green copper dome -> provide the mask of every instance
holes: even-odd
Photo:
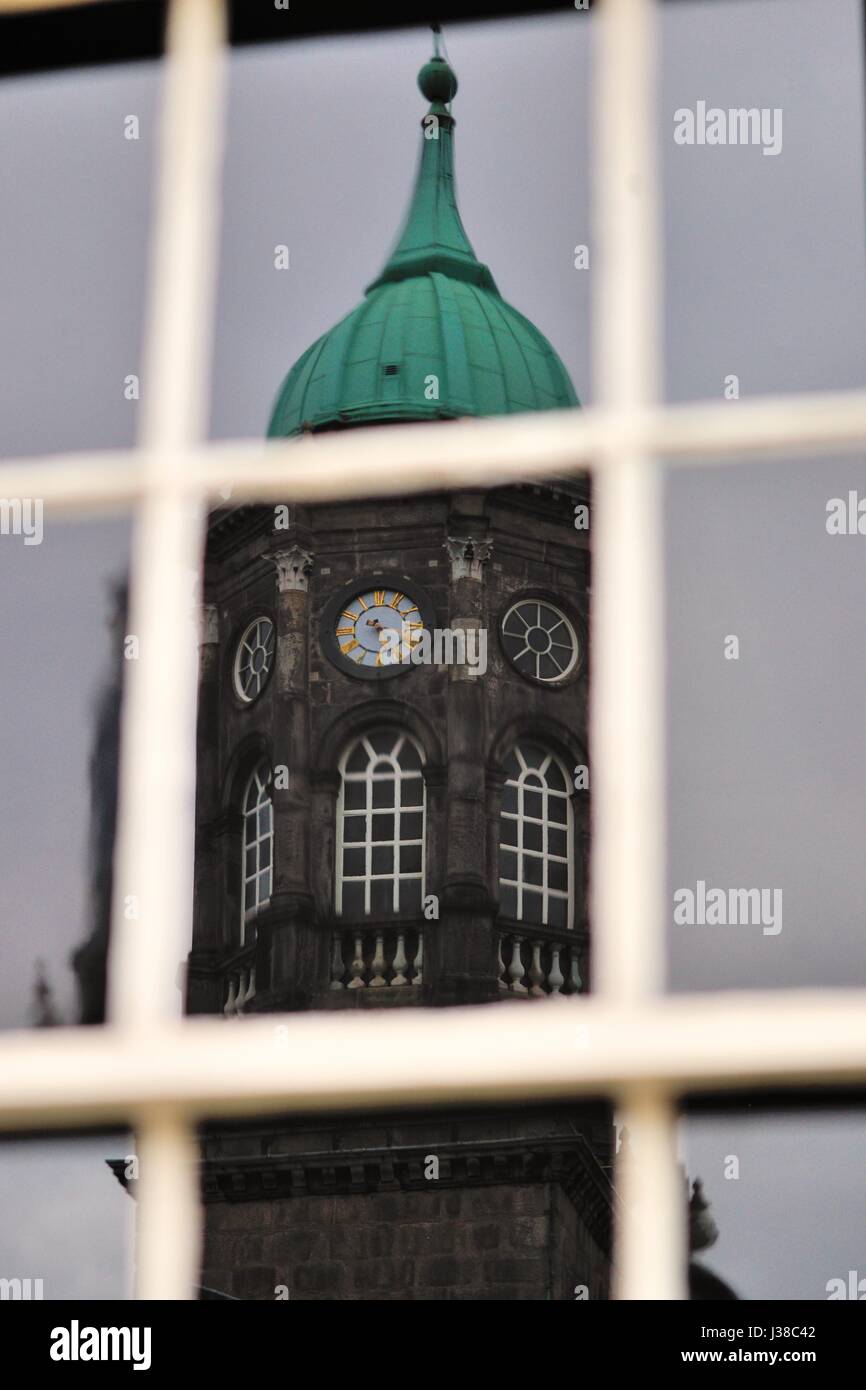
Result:
[[[462,224],[455,199],[452,144],[454,120],[445,104],[457,90],[457,79],[446,62],[437,55],[420,71],[419,86],[432,105],[424,121],[420,168],[406,224],[391,257],[358,306],[303,354],[284,379],[268,429],[269,438],[357,425],[493,415],[569,407],[578,404],[569,376],[554,349],[534,325],[502,299],[488,268],[477,260]]]

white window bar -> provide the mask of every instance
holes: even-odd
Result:
[[[118,1030],[136,1030],[145,1047],[152,1030],[178,1012],[177,971],[191,933],[197,653],[191,610],[191,586],[200,570],[204,512],[201,498],[177,495],[170,486],[179,453],[206,437],[216,262],[226,29],[224,0],[173,0],[169,8],[159,158],[158,205],[143,380],[141,443],[149,450],[143,467],[145,491],[137,513],[133,547],[129,630],[138,638],[140,658],[130,664],[124,693],[117,842],[109,967],[109,1017]],[[189,1298],[196,1283],[200,1256],[200,1209],[187,1163],[195,1143],[186,1118],[160,1110],[135,1116],[137,1140],[155,1171],[139,1193],[140,1258],[135,1269],[137,1297]]]
[[[594,480],[593,495],[593,698],[591,703],[590,746],[594,785],[591,890],[595,987],[602,1000],[636,1003],[664,988],[665,793],[663,659],[663,511],[659,462],[652,454],[637,447],[615,452]],[[608,410],[625,414],[654,405],[658,395],[659,334],[657,292],[661,271],[655,139],[656,19],[654,0],[606,0],[600,33],[594,116],[594,213],[601,272],[593,324],[597,398]],[[685,1206],[675,1158],[677,1116],[671,1097],[654,1088],[629,1090],[618,1097],[617,1122],[632,1135],[633,1161],[616,1166],[624,1213],[614,1232],[613,1296],[624,1299],[680,1299],[685,1297],[686,1261]]]
[[[653,156],[655,0],[604,0],[598,11],[595,205],[603,267],[594,338],[599,406],[579,412],[448,425],[448,459],[441,457],[442,425],[394,427],[283,444],[204,442],[218,216],[226,21],[222,0],[171,0],[155,256],[143,398],[144,425],[138,449],[12,461],[0,466],[0,495],[40,495],[59,515],[137,506],[130,630],[140,638],[141,658],[128,666],[110,977],[111,1022],[103,1028],[15,1032],[0,1037],[0,1128],[134,1122],[140,1158],[136,1297],[190,1299],[197,1279],[200,1227],[194,1123],[213,1116],[399,1104],[610,1094],[633,1135],[634,1163],[623,1167],[614,1297],[683,1298],[684,1202],[674,1160],[676,1100],[689,1091],[760,1085],[862,1083],[866,1078],[866,991],[804,991],[661,997],[664,786],[659,466],[747,462],[754,454],[866,447],[866,392],[801,395],[725,405],[661,406],[657,403],[658,188]],[[227,1031],[222,1021],[177,1019],[176,968],[188,941],[191,882],[196,676],[186,610],[200,559],[203,502],[231,493],[236,500],[328,499],[496,483],[582,467],[595,472],[594,561],[595,566],[593,928],[599,987],[595,997],[516,1010],[400,1011],[398,1016],[273,1015]],[[0,0],[0,12],[52,7],[52,0]],[[346,1048],[356,1060],[346,1087]]]

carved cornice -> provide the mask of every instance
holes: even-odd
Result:
[[[461,1143],[429,1143],[410,1146],[376,1147],[310,1153],[205,1158],[201,1164],[201,1189],[203,1202],[284,1200],[299,1196],[328,1196],[383,1192],[439,1191],[478,1187],[551,1182],[559,1184],[604,1253],[610,1254],[612,1214],[615,1198],[609,1179],[582,1134],[573,1137]],[[107,1160],[118,1181],[134,1196],[136,1183],[125,1178],[125,1159]],[[424,1177],[430,1155],[438,1159],[438,1179]]]

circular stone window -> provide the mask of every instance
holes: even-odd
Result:
[[[578,640],[573,626],[565,614],[551,603],[541,599],[523,599],[514,604],[505,615],[501,629],[502,644],[509,660],[521,674],[542,682],[560,681],[572,671],[578,659],[579,649]]]
[[[234,661],[233,673],[235,694],[245,703],[253,702],[263,689],[272,668],[275,645],[275,632],[273,623],[269,618],[259,617],[249,624],[239,640]]]

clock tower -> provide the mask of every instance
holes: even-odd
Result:
[[[587,479],[551,478],[541,483],[307,505],[225,506],[209,519],[200,679],[194,936],[188,970],[188,1011],[223,1014],[237,1028],[248,1014],[274,1011],[432,1007],[470,1003],[530,1010],[552,995],[564,1006],[592,980],[587,894],[589,791],[586,785],[590,578]],[[447,1110],[214,1125],[203,1135],[204,1285],[241,1298],[540,1298],[607,1297],[612,1129],[608,1108],[541,1104],[513,1110]],[[503,298],[466,237],[454,196],[452,104],[458,81],[437,46],[418,78],[426,102],[416,188],[398,245],[358,306],[302,354],[279,388],[268,435],[282,439],[395,422],[439,421],[446,451],[449,420],[578,406],[565,366],[540,332]]]

